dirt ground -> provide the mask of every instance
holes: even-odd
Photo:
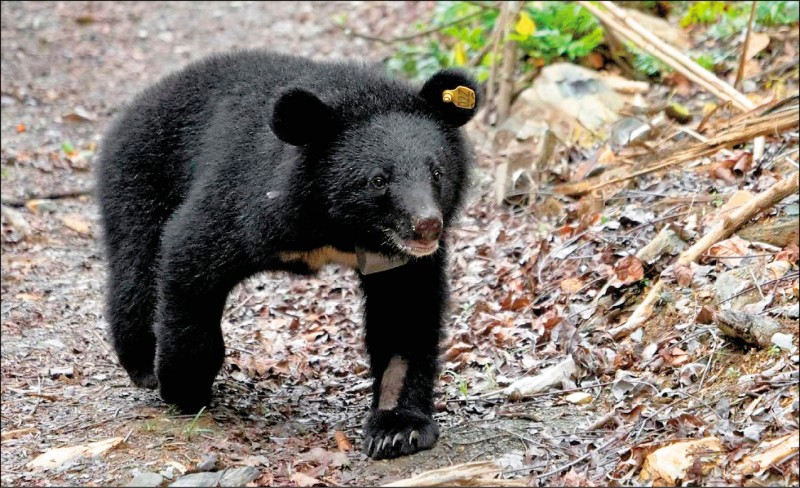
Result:
[[[490,459],[503,468],[503,480],[531,486],[640,485],[643,458],[661,444],[713,436],[722,439],[713,470],[698,462],[685,470],[686,481],[712,485],[796,484],[799,468],[797,450],[754,475],[736,471],[742,457],[798,431],[797,246],[739,248],[698,265],[692,286],[667,285],[659,300],[659,313],[629,337],[613,339],[608,330],[628,314],[676,255],[665,251],[638,270],[640,277],[624,284],[613,281],[632,252],[653,241],[668,220],[680,224],[691,242],[710,226],[721,204],[744,188],[758,194],[796,169],[797,129],[771,136],[762,165],[724,178],[706,169],[719,159],[744,158],[748,145],[670,173],[638,178],[606,200],[561,198],[545,189],[536,205],[514,209],[495,205],[491,170],[500,158],[489,153],[481,123],[467,127],[479,150],[474,187],[451,241],[451,300],[435,409],[443,435],[435,449],[400,459],[374,462],[360,453],[361,427],[368,409],[371,382],[364,347],[356,273],[332,266],[311,279],[269,272],[247,280],[230,293],[223,319],[227,358],[215,384],[213,405],[196,417],[177,415],[154,392],[134,388],[109,347],[103,310],[105,267],[96,202],[92,196],[93,157],[105,128],[124,103],[158,78],[210,53],[245,47],[261,47],[323,59],[358,58],[380,63],[394,47],[349,35],[337,24],[343,21],[356,32],[384,38],[408,34],[435,7],[435,2],[6,2],[2,2],[1,157],[2,195],[2,352],[0,482],[3,486],[123,486],[143,473],[157,473],[162,487],[202,469],[255,468],[250,486],[378,485],[457,463]],[[724,337],[713,323],[699,318],[704,305],[721,306],[734,298],[778,319],[790,344],[761,349]],[[535,377],[567,357],[574,358],[578,373],[547,390],[513,403],[500,389],[521,378]],[[97,456],[81,455],[44,471],[30,464],[40,454],[115,438],[115,448]],[[674,99],[699,111],[709,95],[653,83],[646,96],[653,100]],[[586,176],[598,155],[577,147],[561,148],[562,178],[578,169]],[[796,46],[796,27],[772,34],[772,46]],[[796,193],[769,212],[781,217],[798,215]],[[727,258],[748,259],[741,267],[725,264]],[[588,393],[570,404],[567,393]],[[797,75],[787,77],[793,94]]]
[[[174,479],[212,452],[219,456],[218,467],[257,466],[262,472],[258,484],[288,484],[299,470],[330,484],[373,484],[462,461],[499,457],[514,451],[508,465],[518,464],[526,445],[498,428],[524,435],[543,423],[512,419],[488,423],[496,414],[484,405],[465,406],[456,401],[440,402],[443,437],[436,449],[400,460],[372,462],[359,453],[361,425],[368,406],[369,379],[363,347],[356,280],[353,272],[332,268],[313,280],[274,274],[261,275],[236,288],[229,298],[223,325],[228,350],[226,363],[215,385],[215,405],[196,422],[168,411],[155,392],[134,389],[109,349],[102,307],[105,265],[99,243],[98,211],[91,194],[75,198],[55,200],[25,215],[33,234],[23,239],[4,226],[2,254],[2,432],[30,428],[30,433],[2,441],[2,484],[6,486],[123,485],[139,472],[152,471]],[[353,2],[234,2],[210,3],[2,2],[2,190],[4,199],[26,199],[60,192],[85,191],[92,187],[91,155],[103,131],[122,103],[159,77],[209,53],[240,47],[260,46],[320,58],[360,57],[379,62],[388,48],[345,36],[333,19],[343,13],[375,35],[397,35],[433,3]],[[25,467],[35,456],[51,449],[117,437],[124,437],[124,444],[104,457],[79,459],[54,470],[38,472]],[[347,456],[348,466],[333,466],[307,455],[313,447],[336,450],[333,431],[342,430],[357,449]],[[474,238],[486,226],[489,201],[484,180],[466,217],[464,239]],[[459,372],[444,376],[440,394],[457,396]],[[547,427],[560,436],[586,415],[567,414],[567,421]],[[453,309],[462,312],[473,305],[456,292]],[[66,144],[74,146],[74,156],[65,158]]]

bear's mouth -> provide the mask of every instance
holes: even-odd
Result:
[[[416,257],[422,257],[430,255],[437,251],[439,244],[439,240],[426,241],[411,239],[402,239],[396,234],[392,236],[395,244],[403,253]]]

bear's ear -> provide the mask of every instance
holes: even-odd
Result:
[[[316,141],[326,140],[333,134],[335,127],[335,115],[333,109],[320,100],[316,95],[302,88],[292,87],[277,94],[269,123],[272,130],[278,138],[287,143],[297,146],[304,146]]]
[[[474,116],[478,109],[477,88],[477,82],[465,70],[455,69],[445,69],[436,73],[426,82],[421,90],[420,95],[427,103],[435,115],[447,125],[453,127],[459,127],[465,124]]]

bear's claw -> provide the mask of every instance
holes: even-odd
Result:
[[[439,437],[439,428],[432,418],[422,413],[411,410],[395,409],[387,411],[376,410],[371,414],[366,426],[363,453],[374,459],[388,459],[410,454],[433,447]]]

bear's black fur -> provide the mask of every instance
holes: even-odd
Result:
[[[209,403],[212,383],[223,362],[224,350],[220,321],[227,294],[240,281],[257,272],[275,269],[307,274],[332,261],[355,266],[357,250],[408,260],[404,265],[373,274],[359,273],[365,300],[366,340],[374,380],[372,410],[365,426],[364,450],[374,458],[396,457],[433,446],[439,431],[432,418],[439,338],[448,293],[443,238],[462,201],[472,157],[459,129],[476,111],[443,101],[443,91],[462,86],[476,90],[476,82],[459,70],[441,70],[420,88],[384,76],[378,68],[350,62],[325,63],[255,50],[212,56],[165,78],[136,97],[111,126],[102,143],[97,178],[109,271],[107,314],[114,346],[120,361],[136,385],[159,389],[163,400],[192,413]]]

